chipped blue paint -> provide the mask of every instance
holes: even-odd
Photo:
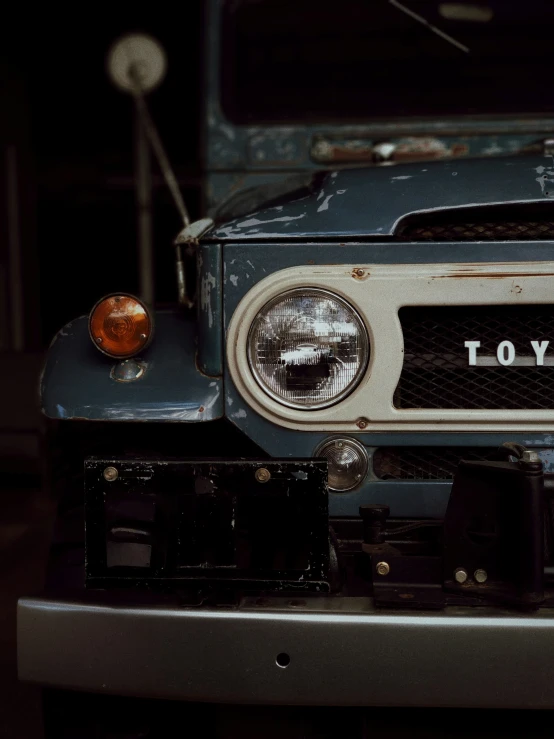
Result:
[[[393,234],[402,219],[414,213],[474,206],[542,202],[554,196],[554,187],[550,191],[547,185],[554,176],[551,157],[527,156],[512,160],[499,158],[481,161],[431,162],[424,169],[418,164],[401,165],[395,168],[384,168],[345,170],[328,174],[316,193],[289,202],[283,214],[276,218],[272,208],[259,211],[254,218],[237,218],[212,231],[207,237],[215,241],[256,240],[263,238],[359,238]],[[249,230],[254,223],[258,229],[255,234]],[[455,186],[451,179],[456,174]]]
[[[198,334],[197,362],[200,370],[203,374],[216,377],[221,376],[223,371],[222,358],[222,262],[220,245],[201,242],[197,250],[198,288],[197,312]]]
[[[93,346],[88,333],[88,318],[84,316],[75,320],[59,332],[48,353],[41,381],[41,399],[43,412],[50,418],[67,419],[121,421],[164,421],[197,422],[213,420],[223,415],[223,380],[205,376],[195,366],[195,349],[194,322],[185,318],[181,312],[157,311],[155,318],[156,332],[152,343],[142,356],[148,367],[143,377],[131,383],[120,383],[111,378],[112,359],[103,355]]]
[[[535,170],[539,176],[535,179],[540,185],[542,193],[545,197],[554,198],[554,158],[549,166],[540,165],[535,168]]]

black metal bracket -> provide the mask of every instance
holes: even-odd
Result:
[[[443,576],[445,588],[450,591],[470,595],[481,595],[508,604],[537,605],[544,600],[544,481],[542,464],[536,454],[526,453],[516,462],[461,462],[455,478],[444,522]]]
[[[207,590],[215,588],[232,590],[298,590],[325,592],[329,590],[329,540],[326,462],[321,460],[249,461],[171,461],[88,459],[85,463],[86,547],[86,583],[91,587],[160,586],[167,588]]]
[[[444,522],[429,552],[412,554],[398,540],[399,534],[425,526],[425,522],[416,522],[387,531],[388,508],[384,506],[362,506],[359,511],[363,521],[364,541],[361,548],[366,558],[367,578],[371,580],[376,605],[415,608],[441,608],[448,604],[506,605],[529,608],[537,607],[545,601],[544,582],[545,565],[544,524],[545,495],[543,467],[538,454],[513,444],[504,446],[499,455],[507,461],[461,462],[455,477]]]

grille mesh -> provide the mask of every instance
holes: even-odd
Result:
[[[459,463],[463,459],[469,461],[483,461],[495,459],[497,453],[495,448],[477,447],[393,447],[377,449],[373,456],[373,470],[376,477],[382,480],[452,480]]]
[[[518,240],[548,240],[554,238],[554,221],[504,221],[498,222],[431,223],[427,225],[421,224],[408,225],[398,236],[399,240],[408,241],[495,241]]]
[[[554,409],[554,365],[546,366],[554,355],[554,306],[542,306],[404,307],[399,312],[404,338],[404,366],[394,397],[394,404],[396,408],[479,409]],[[501,366],[496,363],[497,344],[507,339],[514,344],[517,360],[512,366]],[[487,357],[492,366],[468,366],[468,350],[463,346],[466,340],[481,341],[478,357]],[[545,366],[535,367],[531,340],[551,340],[545,355]],[[516,364],[523,357],[527,358],[528,365]]]

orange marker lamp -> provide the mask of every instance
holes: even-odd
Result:
[[[106,296],[96,303],[90,314],[89,321],[89,330],[92,341],[99,350],[109,356],[122,359],[131,357],[137,354],[147,347],[153,336],[153,325],[150,313],[144,303],[137,298],[128,294],[120,293]]]

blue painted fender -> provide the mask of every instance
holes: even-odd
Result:
[[[122,362],[105,356],[92,345],[88,330],[88,317],[83,316],[68,324],[58,332],[49,349],[40,384],[42,410],[47,417],[55,419],[75,419],[109,421],[151,421],[202,422],[220,418],[223,414],[223,382],[221,377],[209,377],[201,373],[196,365],[195,321],[176,311],[157,311],[155,315],[155,333],[151,344],[136,360],[144,370],[140,378],[129,382],[121,382],[113,377],[114,371]]]

